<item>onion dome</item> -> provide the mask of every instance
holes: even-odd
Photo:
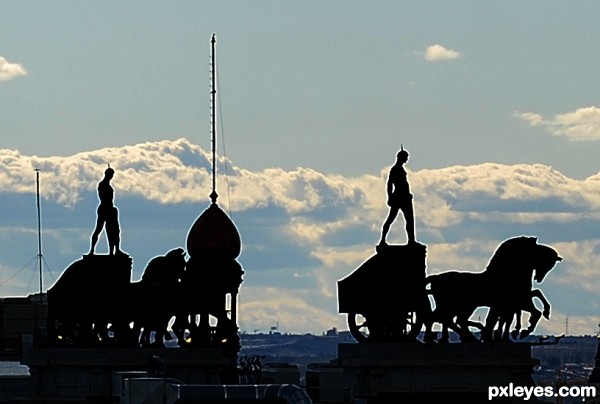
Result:
[[[236,227],[232,221],[228,216],[216,203],[212,203],[198,218],[193,225],[190,230],[187,237],[187,252],[192,257],[202,257],[220,259],[234,259],[238,257],[241,251],[241,241],[239,233]]]

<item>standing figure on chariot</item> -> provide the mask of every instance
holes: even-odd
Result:
[[[97,220],[95,228],[91,238],[91,247],[89,255],[93,255],[99,234],[105,226],[109,247],[109,255],[120,253],[120,229],[118,219],[118,210],[113,204],[114,190],[110,184],[110,182],[114,175],[114,170],[109,166],[104,173],[104,178],[98,183],[98,194],[100,202],[97,211]]]
[[[399,211],[402,210],[406,224],[406,231],[409,244],[416,243],[413,205],[412,201],[413,195],[411,194],[406,172],[403,166],[408,160],[409,153],[401,146],[401,150],[397,154],[397,159],[395,164],[391,168],[388,176],[387,187],[387,204],[390,208],[387,218],[383,225],[381,238],[378,247],[383,247],[387,246],[386,237],[391,225],[397,217]]]

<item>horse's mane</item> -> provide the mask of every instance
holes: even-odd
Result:
[[[491,271],[500,270],[508,264],[513,265],[526,259],[527,254],[532,252],[537,245],[537,238],[535,237],[520,236],[506,240],[498,247],[487,265],[486,270]]]

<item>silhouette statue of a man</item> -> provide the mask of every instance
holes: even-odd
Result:
[[[114,175],[114,170],[109,167],[104,171],[104,178],[98,183],[98,194],[100,202],[97,211],[97,219],[96,226],[91,238],[91,246],[90,255],[94,254],[95,247],[97,243],[99,234],[105,226],[109,247],[109,255],[120,253],[120,231],[118,219],[118,210],[113,204],[114,190],[110,184],[110,182]]]
[[[406,172],[403,166],[408,160],[409,153],[402,148],[398,153],[396,163],[391,168],[388,176],[387,187],[387,203],[390,208],[388,216],[382,227],[382,234],[379,246],[387,246],[386,237],[389,231],[391,225],[397,216],[400,209],[403,213],[406,224],[406,232],[409,243],[416,243],[415,235],[414,216],[412,199],[413,195],[411,194]]]

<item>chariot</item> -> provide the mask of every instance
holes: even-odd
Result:
[[[432,311],[425,288],[426,282],[426,247],[418,242],[405,245],[392,245],[384,247],[358,267],[353,273],[338,282],[338,312],[347,314],[349,330],[355,339],[360,342],[411,342],[416,340],[424,323]]]
[[[550,304],[539,289],[534,289],[532,282],[541,283],[551,269],[562,259],[552,247],[537,243],[536,237],[520,236],[504,241],[497,249],[483,272],[451,271],[426,276],[426,246],[416,243],[399,246],[385,246],[361,265],[351,274],[338,282],[338,297],[339,313],[347,313],[349,330],[358,342],[415,342],[423,329],[423,342],[448,342],[450,329],[457,334],[461,342],[507,340],[524,338],[532,333],[541,317],[550,318]],[[488,307],[488,314],[483,322],[470,320],[478,307]],[[521,312],[529,312],[529,325],[521,329]],[[442,331],[440,340],[432,327],[434,323],[441,324]],[[535,306],[534,299],[538,299],[544,307],[543,312]],[[470,331],[476,327],[480,333],[480,338]],[[514,322],[515,328],[509,331]]]
[[[153,346],[160,346],[171,337],[167,330],[173,317],[175,321],[171,328],[180,346],[189,343],[195,346],[231,344],[237,348],[236,305],[236,295],[242,279],[243,270],[236,260],[218,260],[198,262],[192,258],[186,263],[182,249],[176,249],[164,256],[154,258],[147,266],[141,281],[131,283],[132,260],[127,254],[86,256],[67,267],[59,279],[48,291],[48,310],[47,327],[50,344],[64,346],[89,346],[102,345],[147,347],[154,340]]]

